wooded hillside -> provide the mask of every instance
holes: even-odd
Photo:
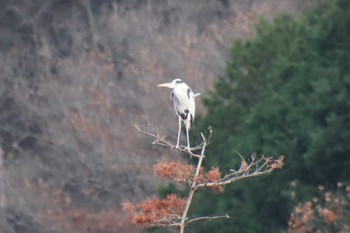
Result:
[[[232,41],[237,38],[252,38],[255,34],[255,23],[261,17],[271,19],[274,14],[285,13],[295,16],[306,7],[304,1],[286,0],[208,0],[175,1],[165,0],[105,0],[101,1],[83,0],[78,1],[60,0],[16,0],[0,2],[0,80],[0,142],[3,152],[0,165],[0,228],[2,233],[77,232],[138,232],[139,230],[129,225],[120,211],[120,204],[124,199],[138,200],[146,196],[155,195],[159,183],[152,174],[152,166],[155,161],[171,155],[152,146],[148,139],[139,134],[133,127],[134,123],[154,125],[175,140],[177,123],[167,91],[157,89],[156,84],[181,77],[197,92],[205,93],[212,88],[212,81],[223,73]],[[206,112],[201,103],[198,109],[202,114]]]

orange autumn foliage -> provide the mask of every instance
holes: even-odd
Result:
[[[132,223],[140,227],[149,227],[158,225],[167,224],[170,222],[175,221],[179,219],[184,208],[185,203],[185,199],[180,198],[173,194],[172,194],[163,199],[149,198],[137,204],[133,204],[129,202],[123,203],[123,209],[128,215]]]
[[[186,182],[192,178],[194,170],[195,170],[194,166],[175,161],[169,162],[162,161],[155,165],[154,166],[154,170],[155,172],[160,178],[165,179],[174,180],[180,182]]]
[[[212,168],[207,174],[207,180],[210,182],[219,182],[221,178],[221,173],[219,169],[219,168],[215,167],[217,168]],[[212,191],[213,189],[214,193],[222,193],[224,191],[223,187],[218,185],[214,185],[213,187],[212,185]]]
[[[176,181],[182,183],[188,183],[192,182],[193,177],[195,169],[196,168],[192,165],[187,164],[175,161],[168,162],[162,161],[155,165],[154,166],[154,171],[160,178],[165,179]],[[219,168],[213,168],[209,172],[205,172],[201,168],[196,180],[197,183],[207,183],[220,182],[221,178],[221,173]],[[219,193],[223,192],[223,187],[216,185],[211,187],[215,193]]]
[[[328,232],[326,229],[330,227],[338,232],[350,232],[350,226],[347,220],[350,215],[349,209],[350,205],[350,189],[348,185],[344,190],[343,187],[339,186],[337,191],[333,193],[331,192],[324,192],[321,201],[317,198],[313,198],[312,201],[307,202],[303,203],[299,203],[294,209],[292,213],[288,224],[289,226],[288,233],[301,233],[324,232]],[[319,191],[323,192],[325,187],[321,186]]]

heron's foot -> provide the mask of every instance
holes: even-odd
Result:
[[[190,153],[192,153],[191,150],[192,149],[188,146],[186,146],[185,149],[186,150]]]

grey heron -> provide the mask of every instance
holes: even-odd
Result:
[[[183,121],[186,130],[187,144],[187,148],[190,152],[189,134],[189,130],[191,126],[194,121],[195,113],[195,97],[201,94],[194,94],[190,87],[180,79],[175,79],[169,83],[158,84],[159,87],[166,87],[172,89],[171,96],[174,105],[175,111],[178,116],[178,134],[177,139],[176,148],[179,148],[179,144],[181,131],[181,126]]]

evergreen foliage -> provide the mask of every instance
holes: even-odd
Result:
[[[213,215],[227,212],[233,219],[196,224],[191,228],[193,232],[218,232],[224,233],[239,232],[277,232],[286,227],[292,206],[297,202],[309,197],[318,185],[324,185],[328,188],[335,188],[338,181],[346,182],[350,181],[350,27],[350,1],[346,0],[322,1],[317,8],[296,19],[286,16],[279,16],[271,23],[263,21],[258,24],[256,38],[250,41],[236,41],[233,45],[225,76],[219,78],[215,84],[215,90],[204,100],[209,113],[200,120],[201,124],[197,129],[203,132],[208,125],[212,126],[214,133],[214,139],[207,152],[211,157],[206,158],[207,166],[218,166],[223,170],[234,167],[239,159],[238,153],[248,158],[252,153],[277,156],[283,153],[286,157],[286,165],[282,171],[265,177],[238,182],[228,188],[218,197],[212,197],[212,193],[202,193],[194,200],[195,212],[199,215]],[[291,196],[292,189],[297,192],[295,198]]]

